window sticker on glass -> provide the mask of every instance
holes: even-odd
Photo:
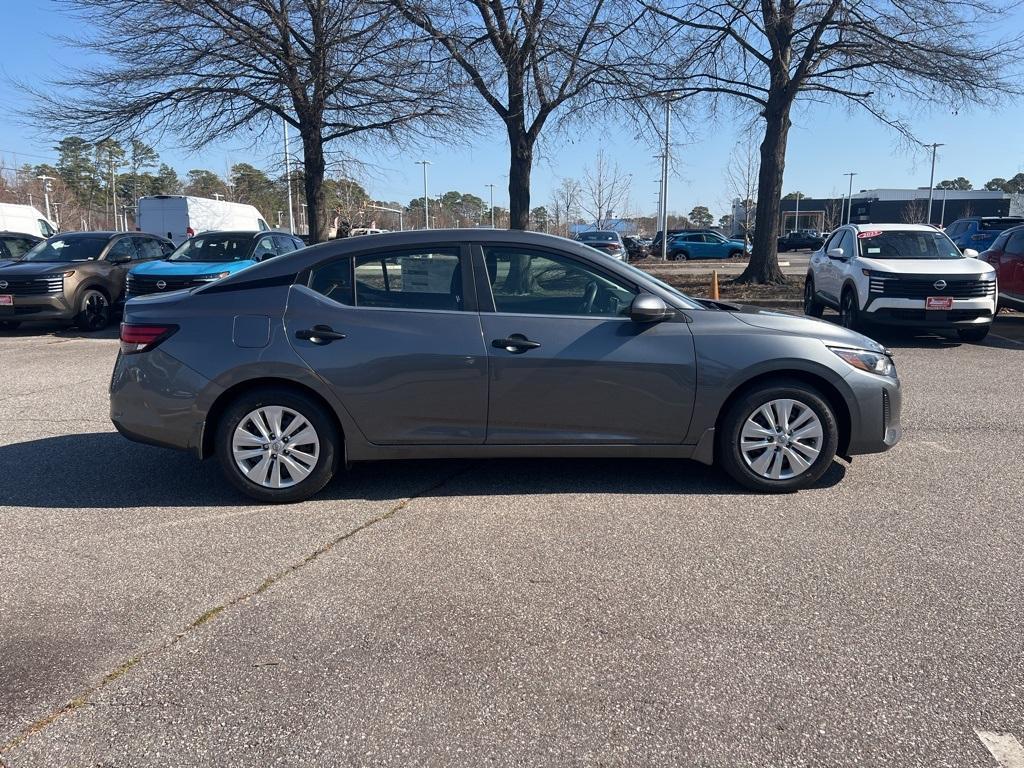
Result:
[[[871,247],[867,248],[867,253],[870,254],[877,254],[881,252],[881,248],[877,247]]]
[[[434,258],[430,255],[422,256],[403,257],[399,259],[401,269],[402,285],[401,290],[405,292],[434,293],[449,293],[454,271],[458,264],[458,258],[441,254]]]
[[[864,231],[857,234],[858,239],[868,239],[876,237],[882,234],[882,231]]]

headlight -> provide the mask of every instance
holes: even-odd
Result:
[[[896,373],[894,365],[889,355],[866,350],[835,347],[828,347],[831,351],[853,367],[863,371],[889,377],[894,377]]]
[[[987,273],[982,274],[979,279],[983,281],[996,281],[997,277],[996,271],[994,270]]]
[[[65,270],[67,271],[59,272],[55,273],[46,275],[45,278],[69,278],[75,274],[75,270]]]
[[[228,276],[232,273],[226,271],[218,273],[203,275],[196,278],[197,281],[206,282],[211,282]]]

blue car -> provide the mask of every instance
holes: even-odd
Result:
[[[730,240],[715,232],[706,232],[684,232],[676,235],[670,239],[667,248],[667,259],[672,260],[705,259],[724,259],[749,255],[751,248],[742,241]]]
[[[215,231],[196,235],[184,242],[166,259],[144,263],[132,269],[127,276],[126,298],[142,295],[186,289],[205,284],[242,270],[269,258],[304,248],[304,243],[297,237],[284,232],[230,231]]]
[[[1018,217],[991,217],[977,216],[961,218],[954,221],[945,228],[946,235],[957,245],[961,252],[970,249],[980,252],[988,249],[999,235],[1005,230],[1024,223],[1024,218]]]

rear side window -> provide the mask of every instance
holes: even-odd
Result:
[[[352,274],[352,258],[343,258],[315,268],[311,272],[308,287],[313,290],[336,302],[350,306],[354,304]]]
[[[457,248],[387,253],[356,257],[354,262],[355,306],[383,308],[457,311],[463,309],[463,264]]]

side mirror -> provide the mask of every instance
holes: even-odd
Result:
[[[979,253],[976,249],[967,248],[962,251],[964,257],[973,258],[978,258]]]
[[[846,257],[842,248],[840,247],[829,249],[827,254],[829,258],[839,260],[846,260]]]
[[[640,294],[633,301],[629,310],[629,318],[635,322],[651,323],[661,321],[669,316],[669,309],[667,305],[660,297],[650,294]]]

